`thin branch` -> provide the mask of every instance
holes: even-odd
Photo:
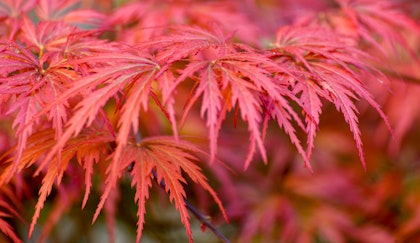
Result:
[[[188,210],[199,220],[201,224],[210,229],[215,235],[218,238],[224,243],[230,243],[230,240],[226,238],[227,237],[223,235],[223,233],[218,230],[216,226],[209,221],[208,221],[206,216],[204,215],[196,208],[186,199],[184,197],[184,202]],[[166,182],[162,179],[159,183],[157,180],[157,175],[154,169],[153,168],[152,172],[155,179],[161,188],[165,190],[166,186]]]
[[[226,243],[230,243],[230,241],[215,227],[212,223],[208,221],[206,217],[198,210],[186,199],[184,199],[184,201],[188,210],[201,222],[201,224],[205,226],[211,230],[216,236],[218,238],[223,242]]]

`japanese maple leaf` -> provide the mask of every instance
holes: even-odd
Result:
[[[19,171],[39,161],[37,174],[47,167],[46,173],[40,191],[40,195],[33,218],[30,231],[31,234],[43,205],[55,182],[60,182],[69,162],[76,153],[83,153],[83,150],[78,151],[77,146],[69,147],[72,143],[68,139],[64,147],[49,159],[41,161],[41,157],[53,148],[56,143],[64,135],[64,125],[67,121],[68,114],[71,103],[68,99],[60,100],[60,98],[68,88],[68,85],[86,73],[86,66],[79,64],[73,65],[68,62],[69,59],[73,61],[90,54],[94,53],[95,47],[82,47],[78,41],[83,40],[98,44],[103,42],[95,42],[92,38],[92,32],[83,32],[72,26],[59,22],[44,21],[35,26],[23,15],[22,44],[17,44],[13,42],[2,43],[1,56],[1,76],[0,91],[4,100],[6,114],[14,117],[13,125],[17,131],[17,144],[10,159],[10,164],[0,178],[2,184],[8,181]],[[84,200],[85,205],[90,189],[90,178],[93,162],[98,158],[97,154],[87,158],[83,155],[78,157],[86,159],[85,167],[86,171],[86,192]],[[29,137],[36,137],[40,130],[44,130],[47,123],[55,134],[53,138],[43,133],[44,139],[38,136],[38,142],[44,141],[43,145],[29,141]],[[99,45],[99,48],[107,49],[107,45]],[[45,138],[50,138],[47,142]],[[95,147],[99,151],[103,151]]]
[[[68,142],[63,150],[59,161],[57,156],[48,161],[48,167],[46,168],[44,177],[42,181],[42,185],[39,191],[39,197],[36,205],[29,232],[29,235],[32,235],[35,225],[46,200],[52,189],[55,184],[60,185],[62,178],[68,167],[72,159],[76,158],[80,165],[82,165],[85,171],[85,195],[83,201],[82,208],[85,205],[91,188],[91,175],[93,171],[93,164],[99,161],[101,156],[105,154],[107,149],[108,143],[113,142],[115,139],[113,135],[105,130],[101,127],[96,126],[96,129],[85,129],[78,137],[74,137]],[[42,158],[47,152],[53,148],[56,142],[54,138],[55,133],[54,129],[47,129],[32,134],[28,139],[28,146],[23,152],[19,162],[19,171],[40,162]],[[13,171],[14,164],[13,163],[14,159],[12,155],[4,163],[8,165],[4,170],[6,175]],[[37,170],[33,175],[37,175],[44,172],[45,165],[38,164]],[[5,154],[4,157],[10,154],[16,148],[12,148],[9,153]]]
[[[159,75],[161,68],[158,63],[154,61],[152,57],[132,49],[127,50],[129,51],[115,52],[109,51],[72,61],[72,65],[87,65],[92,66],[87,75],[73,82],[68,86],[66,91],[61,94],[54,102],[44,108],[40,114],[47,112],[55,105],[64,103],[68,100],[81,95],[79,103],[75,106],[75,110],[72,117],[68,120],[65,131],[41,162],[41,166],[46,165],[50,159],[56,158],[59,162],[63,150],[74,137],[78,137],[81,131],[85,128],[92,125],[104,111],[105,104],[111,99],[115,98],[121,101],[117,108],[120,115],[117,126],[116,135],[116,141],[117,145],[112,156],[112,160],[107,171],[106,187],[97,212],[99,213],[110,193],[112,188],[116,185],[119,176],[121,155],[130,137],[138,132],[140,109],[147,110],[150,98],[155,97],[152,93],[152,87]]]
[[[45,69],[53,63],[59,64],[68,69],[73,68],[77,71],[81,71],[79,66],[75,66],[68,62],[71,60],[79,59],[99,52],[113,50],[113,45],[105,41],[100,40],[97,38],[100,32],[93,30],[82,30],[73,25],[67,23],[63,21],[42,20],[35,25],[28,17],[24,16],[22,18],[23,25],[20,36],[23,43],[27,48],[38,54],[40,60],[43,64]]]
[[[186,205],[185,200],[187,196],[183,186],[186,182],[183,173],[187,175],[196,183],[203,187],[213,198],[222,212],[227,221],[227,218],[220,200],[217,196],[215,191],[209,185],[199,166],[195,163],[197,160],[193,153],[204,153],[193,144],[185,140],[175,139],[172,137],[167,137],[157,136],[143,139],[140,143],[131,143],[124,147],[121,157],[122,164],[120,168],[124,168],[134,162],[134,165],[131,173],[132,177],[132,186],[136,188],[135,200],[138,205],[138,209],[137,214],[138,218],[137,227],[137,235],[136,242],[140,242],[144,223],[144,216],[146,212],[145,204],[149,196],[149,189],[152,185],[152,180],[155,179],[164,186],[165,190],[169,195],[170,201],[174,203],[181,216],[181,220],[185,227],[188,237],[192,243],[192,236],[191,227],[189,221],[189,216]]]
[[[366,85],[362,81],[362,77],[368,74],[375,75],[383,81],[387,78],[373,67],[367,63],[373,58],[366,53],[351,46],[345,37],[331,31],[322,28],[285,26],[279,29],[277,35],[277,39],[274,45],[274,57],[279,57],[278,61],[283,65],[288,65],[293,64],[295,68],[304,72],[296,75],[297,79],[292,85],[295,93],[301,99],[306,117],[306,131],[308,135],[307,146],[307,151],[308,157],[310,157],[313,146],[320,115],[322,111],[321,97],[326,99],[335,105],[336,109],[342,113],[354,137],[361,161],[365,169],[365,163],[363,153],[359,127],[358,128],[357,108],[354,101],[360,98],[366,100],[380,115],[390,130],[390,125],[385,115],[382,111],[378,103],[375,102],[372,96],[367,90]]]
[[[262,110],[265,104],[261,103],[261,97],[266,96],[275,101],[276,106],[269,108],[278,111],[273,117],[277,119],[279,126],[284,128],[306,161],[306,156],[301,147],[298,139],[294,134],[294,128],[290,123],[292,119],[299,119],[287,102],[288,98],[294,99],[292,93],[287,90],[283,84],[279,84],[271,78],[273,72],[288,72],[251,47],[244,44],[240,44],[230,41],[231,36],[225,36],[221,29],[216,26],[210,31],[196,27],[181,27],[167,37],[151,41],[142,45],[149,46],[153,50],[162,50],[158,53],[157,58],[171,64],[189,59],[189,62],[184,69],[179,70],[179,75],[170,88],[171,92],[165,92],[170,95],[182,82],[193,79],[196,83],[186,105],[182,120],[183,122],[194,104],[200,99],[202,100],[200,113],[202,117],[206,117],[206,124],[209,130],[211,161],[215,157],[217,149],[217,138],[223,121],[227,112],[232,111],[236,106],[243,120],[247,122],[250,135],[250,145],[245,162],[245,167],[249,166],[257,147],[265,162],[266,160],[265,150],[260,127],[262,122]],[[171,96],[164,96],[164,102]]]
[[[3,50],[0,54],[0,61],[2,65],[0,72],[4,75],[0,80],[0,93],[15,102],[9,102],[7,107],[6,114],[10,115],[15,114],[14,117],[13,127],[17,129],[17,144],[15,164],[19,163],[20,158],[26,146],[27,138],[32,132],[35,125],[40,122],[40,118],[35,120],[31,119],[39,112],[39,107],[44,106],[44,101],[52,96],[59,91],[61,84],[53,81],[49,75],[44,76],[41,73],[43,69],[41,64],[30,51],[14,43],[3,44]],[[54,106],[48,114],[52,119],[59,134],[62,121],[66,119],[65,103],[61,106]],[[13,175],[11,174],[6,177],[8,179]]]
[[[27,17],[23,16],[22,23],[21,44],[10,42],[2,43],[0,73],[2,74],[0,86],[0,92],[5,103],[4,109],[6,114],[14,117],[13,125],[17,131],[17,145],[15,160],[16,167],[26,146],[27,139],[38,126],[42,126],[45,121],[50,122],[56,133],[56,140],[63,134],[63,127],[67,120],[69,104],[68,100],[50,105],[53,101],[57,100],[68,84],[79,78],[84,71],[82,66],[69,64],[68,60],[80,58],[92,52],[95,47],[91,48],[81,47],[77,39],[87,41],[101,48],[105,48],[101,41],[93,41],[92,32],[83,32],[72,26],[59,22],[44,21],[39,23],[35,26]],[[44,113],[47,119],[36,115],[48,104],[50,108]],[[4,174],[2,178],[8,180],[13,173],[8,175]]]

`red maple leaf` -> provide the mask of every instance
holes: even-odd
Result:
[[[356,100],[364,99],[377,111],[391,131],[390,125],[384,113],[367,90],[366,85],[362,81],[363,75],[374,75],[383,81],[387,78],[367,62],[374,59],[366,53],[350,45],[351,41],[347,41],[347,37],[325,29],[308,27],[285,27],[279,28],[272,55],[283,65],[290,65],[299,72],[294,76],[298,78],[291,83],[294,93],[299,97],[305,113],[306,131],[308,135],[307,146],[307,154],[309,158],[314,145],[314,141],[322,110],[321,97],[335,105],[336,109],[342,113],[354,137],[361,161],[365,169],[365,164],[358,124]]]

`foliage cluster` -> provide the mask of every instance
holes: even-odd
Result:
[[[418,98],[420,94],[420,3],[408,0],[336,0],[332,1],[196,0],[89,1],[85,0],[2,0],[0,4],[0,189],[0,229],[6,237],[16,242],[29,237],[42,241],[57,235],[55,226],[79,205],[88,213],[73,222],[105,220],[111,242],[116,236],[115,228],[123,222],[136,230],[135,238],[138,243],[147,232],[147,222],[154,220],[153,206],[166,204],[161,199],[167,196],[174,205],[189,241],[193,240],[190,212],[202,222],[202,229],[213,226],[201,211],[209,215],[214,224],[219,224],[226,237],[243,242],[315,242],[379,242],[408,241],[420,238],[420,198],[416,190],[420,177],[420,149],[415,140],[420,134]],[[220,239],[228,241],[219,230],[214,231]],[[89,232],[84,228],[79,238],[88,237]],[[134,200],[136,207],[126,206]]]

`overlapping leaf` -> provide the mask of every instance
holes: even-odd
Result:
[[[300,99],[307,114],[305,118],[306,124],[306,131],[308,135],[307,146],[307,153],[310,157],[313,146],[320,115],[322,111],[322,105],[320,97],[324,98],[335,105],[336,109],[342,113],[350,129],[353,134],[362,164],[365,167],[360,131],[358,126],[357,109],[354,101],[360,98],[366,100],[379,114],[390,129],[387,118],[366,88],[366,84],[362,82],[363,75],[371,74],[384,81],[386,77],[367,63],[372,59],[369,55],[351,46],[344,36],[338,34],[321,28],[301,27],[284,27],[279,29],[277,35],[277,39],[274,45],[275,56],[279,58],[278,61],[294,65],[297,70],[301,70],[305,72],[296,81],[292,89]]]
[[[3,49],[0,55],[0,71],[3,75],[0,79],[0,94],[4,96],[3,99],[13,100],[13,103],[9,102],[9,105],[5,111],[7,115],[16,114],[13,124],[13,126],[17,131],[17,143],[15,169],[20,159],[25,148],[28,137],[32,134],[33,128],[40,121],[38,119],[34,121],[33,118],[38,112],[39,106],[43,106],[43,102],[47,97],[51,97],[55,93],[44,94],[44,90],[39,88],[40,83],[47,83],[45,87],[55,89],[54,83],[48,82],[40,73],[41,65],[34,55],[28,50],[17,44],[11,42],[9,43],[3,43]],[[51,113],[52,117],[62,117],[64,114],[57,113],[55,115]],[[57,119],[55,123],[57,129],[60,123]],[[13,173],[7,178],[10,179]]]
[[[2,43],[2,49],[0,53],[0,72],[2,76],[0,80],[0,93],[7,106],[2,107],[7,115],[14,116],[14,126],[17,132],[18,145],[16,151],[15,164],[19,163],[20,158],[26,146],[27,139],[38,126],[42,126],[45,119],[37,114],[46,106],[56,100],[72,81],[78,79],[83,71],[81,66],[70,65],[67,60],[80,58],[86,55],[87,49],[91,52],[96,47],[80,48],[76,39],[90,41],[99,48],[108,48],[100,41],[94,41],[92,32],[77,31],[75,27],[58,22],[41,22],[35,26],[28,17],[23,16],[22,24],[21,45],[11,41]],[[70,104],[68,99],[49,107],[48,111],[44,113],[56,132],[55,139],[59,139],[63,133],[64,124],[66,123]]]
[[[196,183],[203,187],[213,198],[218,205],[226,220],[227,218],[221,202],[216,193],[209,185],[199,166],[195,163],[197,159],[192,153],[203,153],[201,150],[191,143],[184,140],[177,140],[172,137],[153,137],[144,139],[139,143],[133,144],[129,144],[124,148],[121,156],[122,168],[126,167],[133,162],[134,164],[133,169],[131,173],[133,177],[132,184],[136,189],[135,201],[138,205],[137,217],[138,215],[137,232],[137,242],[140,242],[144,223],[144,215],[146,212],[145,204],[149,196],[149,189],[152,185],[152,179],[155,179],[164,187],[169,196],[170,201],[174,203],[181,216],[181,220],[185,227],[188,237],[192,243],[192,234],[189,220],[189,216],[185,202],[187,196],[183,186],[186,182],[183,172],[191,178]]]
[[[200,113],[202,117],[206,116],[206,124],[209,130],[211,158],[214,159],[217,149],[217,137],[227,112],[237,109],[240,113],[242,120],[247,122],[250,135],[250,145],[245,162],[245,167],[249,166],[257,147],[260,152],[265,162],[266,160],[265,150],[261,133],[262,111],[265,104],[261,102],[261,97],[267,97],[273,101],[275,105],[270,107],[272,115],[277,121],[280,127],[283,127],[304,158],[308,167],[309,163],[290,122],[295,119],[299,119],[288,103],[288,99],[295,99],[294,95],[286,89],[284,85],[276,82],[271,78],[273,72],[283,72],[287,74],[287,70],[279,66],[263,55],[249,46],[242,44],[237,44],[230,41],[231,36],[225,36],[221,30],[215,27],[211,32],[200,28],[184,27],[164,39],[149,42],[153,49],[161,50],[158,54],[158,58],[171,63],[190,59],[185,68],[179,71],[179,75],[170,90],[174,90],[185,80],[194,80],[197,84],[192,88],[193,92],[186,105],[182,120],[183,122],[195,103],[202,98]],[[164,100],[168,98],[172,92],[167,92],[168,96],[164,96]]]
[[[122,99],[119,107],[119,111],[121,115],[118,121],[118,128],[116,138],[117,146],[113,155],[111,164],[108,169],[108,174],[106,182],[106,188],[98,209],[102,208],[111,190],[116,184],[118,176],[120,156],[132,132],[136,133],[138,129],[140,109],[147,110],[149,101],[151,94],[151,88],[156,79],[161,68],[158,63],[147,57],[142,57],[143,54],[138,54],[115,52],[107,52],[71,62],[78,65],[82,63],[98,67],[90,69],[90,74],[72,83],[70,87],[57,98],[54,103],[46,107],[43,112],[47,112],[55,104],[60,104],[77,95],[82,94],[82,100],[76,105],[74,114],[69,120],[65,131],[57,143],[47,154],[46,158],[43,160],[42,165],[47,164],[45,163],[57,155],[60,161],[61,152],[71,138],[77,136],[83,128],[90,126],[103,111],[105,105],[110,99],[115,98],[118,100]]]
[[[30,236],[34,229],[34,227],[46,200],[52,189],[55,183],[60,183],[63,176],[71,159],[76,158],[83,166],[86,172],[85,177],[86,190],[83,205],[84,206],[90,192],[92,167],[94,162],[99,160],[100,156],[103,156],[107,147],[107,143],[114,141],[113,135],[99,131],[94,129],[89,130],[85,130],[77,137],[71,139],[62,150],[61,161],[55,157],[49,160],[48,167],[45,173],[39,193],[39,197],[35,212],[33,216],[30,231]],[[44,155],[53,148],[56,142],[53,137],[55,132],[52,128],[43,131],[37,132],[31,135],[28,140],[28,146],[23,153],[19,162],[19,170],[29,167],[36,163],[39,163]],[[4,181],[3,177],[8,176],[10,172],[14,169],[13,156],[4,161],[9,165],[4,169],[1,180]],[[43,171],[44,166],[41,163],[35,173],[35,176]]]

